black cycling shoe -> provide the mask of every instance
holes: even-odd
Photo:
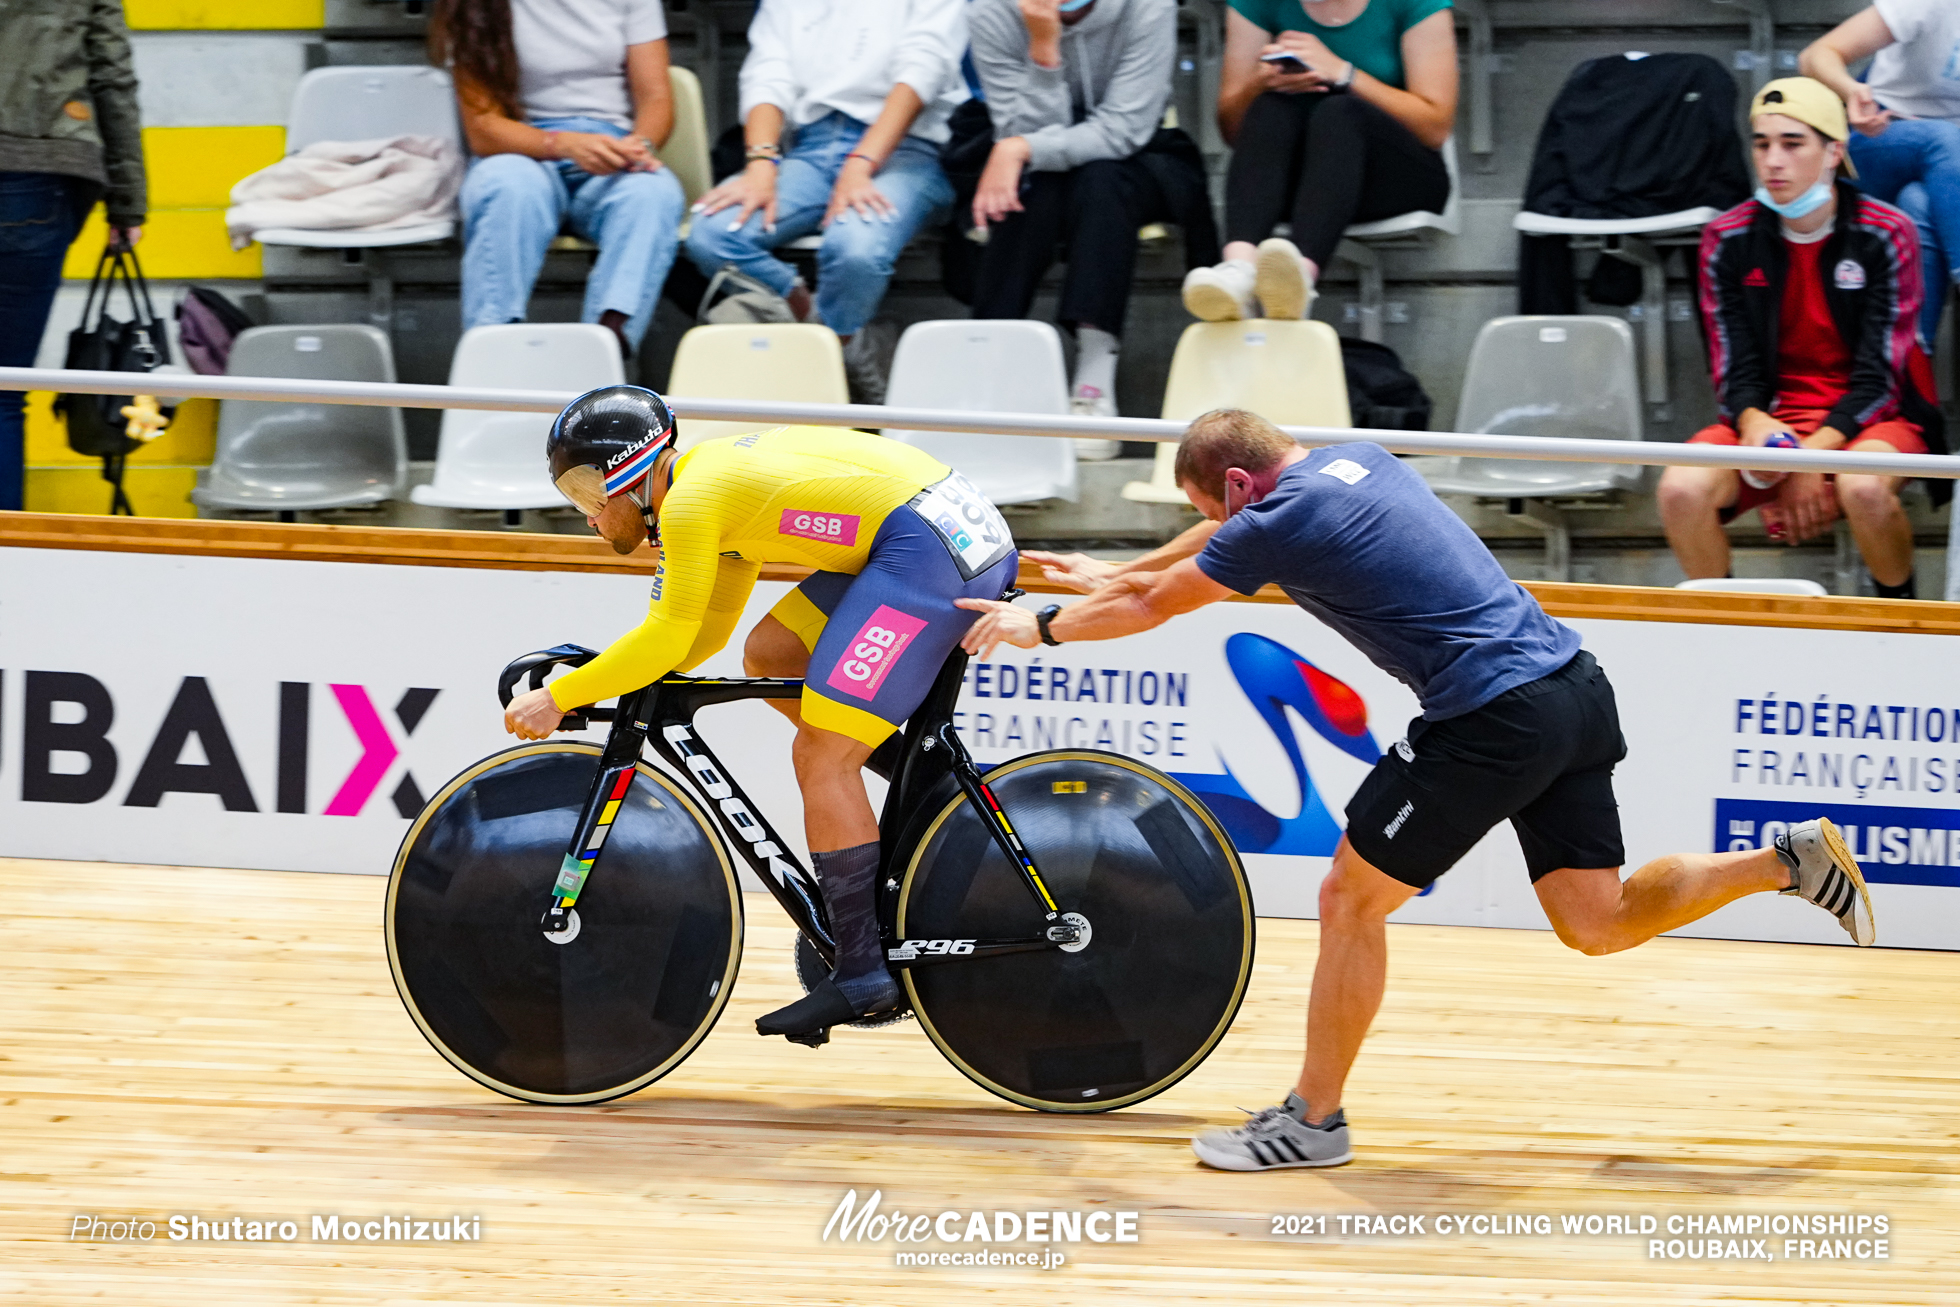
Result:
[[[787,1006],[756,1020],[757,1034],[764,1036],[784,1035],[794,1042],[820,1044],[830,1027],[851,1022],[893,1005],[899,996],[898,985],[888,980],[889,993],[882,993],[861,1009],[855,1006],[831,978],[826,978],[802,998]]]

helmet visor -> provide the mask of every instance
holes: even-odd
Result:
[[[557,488],[572,504],[588,517],[597,517],[603,512],[608,501],[605,478],[598,468],[588,465],[578,465],[569,469],[555,480]]]

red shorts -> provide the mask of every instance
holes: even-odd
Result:
[[[1921,454],[1928,452],[1919,426],[1902,419],[1893,419],[1866,427],[1860,435],[1842,448],[1855,451],[1874,441],[1882,441],[1898,453]],[[1780,486],[1758,489],[1739,481],[1737,501],[1721,512],[1721,520],[1726,523],[1777,499]],[[1826,410],[1779,410],[1771,414],[1802,436],[1813,433],[1830,414]],[[1723,422],[1702,429],[1689,439],[1688,443],[1734,446],[1742,442],[1734,428]]]

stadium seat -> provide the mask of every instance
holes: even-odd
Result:
[[[702,89],[696,74],[687,68],[670,65],[669,74],[674,103],[674,123],[668,139],[659,151],[660,158],[682,184],[686,200],[690,205],[713,186],[709,142]]]
[[[1685,590],[1811,597],[1825,597],[1829,592],[1820,584],[1812,580],[1793,578],[1703,578],[1686,580],[1677,584],[1676,588]]]
[[[1254,411],[1277,425],[1348,427],[1351,422],[1339,337],[1332,327],[1313,320],[1256,320],[1192,324],[1184,330],[1172,359],[1161,417],[1186,422],[1213,408],[1234,407]],[[1150,482],[1131,482],[1121,490],[1125,499],[1142,502],[1183,504],[1188,502],[1173,478],[1174,444],[1159,443]]]
[[[906,329],[897,346],[885,402],[895,407],[1065,415],[1070,411],[1067,375],[1059,333],[1047,322],[1019,320],[949,320],[918,323]],[[963,473],[996,505],[1024,504],[1049,499],[1077,500],[1076,453],[1073,440],[1058,437],[989,435],[888,429],[885,435],[919,447]]]
[[[319,141],[354,141],[405,135],[437,136],[449,140],[463,153],[452,82],[446,71],[422,66],[333,66],[315,69],[302,76],[290,106],[286,140],[288,155]],[[383,231],[342,231],[269,228],[254,233],[261,244],[337,249],[372,249],[444,240],[455,232],[455,220],[443,220]]]
[[[204,484],[191,492],[200,507],[288,512],[374,504],[398,497],[406,473],[407,455],[402,416],[396,407],[226,399],[221,405],[214,462]],[[394,383],[397,378],[387,335],[370,325],[260,326],[241,333],[234,342],[227,371],[232,376]]]
[[[520,509],[562,507],[566,502],[550,480],[543,455],[544,441],[552,420],[551,414],[450,410],[443,413],[433,482],[411,489],[411,499],[417,504],[462,509],[504,510],[512,526]],[[448,385],[460,387],[583,391],[626,381],[616,335],[597,324],[506,324],[477,327],[464,334],[453,356]]]
[[[1382,340],[1385,292],[1380,249],[1419,247],[1441,235],[1456,236],[1462,231],[1461,181],[1453,135],[1445,140],[1441,151],[1450,181],[1450,193],[1442,212],[1414,211],[1371,222],[1348,226],[1334,256],[1356,266],[1359,281],[1358,332],[1362,339],[1377,342]]]
[[[1642,439],[1640,395],[1631,328],[1615,316],[1528,316],[1498,318],[1484,324],[1471,348],[1454,427],[1464,433],[1622,440]],[[1640,466],[1462,457],[1423,458],[1414,463],[1435,491],[1508,501],[1514,518],[1534,524],[1547,533],[1546,579],[1565,579],[1569,572],[1569,532],[1559,511],[1538,501],[1553,498],[1596,497],[1639,487],[1642,475]]]
[[[850,402],[841,348],[836,334],[822,325],[794,323],[702,325],[683,335],[672,364],[667,393],[682,398],[709,398],[840,404]],[[767,429],[782,423],[759,421],[716,421],[683,419],[678,422],[678,446],[685,449],[706,440]]]
[[[1581,219],[1524,211],[1514,216],[1513,229],[1529,236],[1567,236],[1575,249],[1596,248],[1642,270],[1642,299],[1629,316],[1643,323],[1646,401],[1660,406],[1669,402],[1665,246],[1695,247],[1699,241],[1701,228],[1720,214],[1717,209],[1705,206],[1672,213],[1635,218]]]

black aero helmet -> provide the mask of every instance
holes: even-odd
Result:
[[[660,452],[671,445],[675,437],[675,420],[661,396],[643,387],[616,385],[588,391],[569,404],[554,421],[547,439],[547,456],[552,480],[573,504],[588,515],[597,516],[610,499],[628,491],[652,470]]]

